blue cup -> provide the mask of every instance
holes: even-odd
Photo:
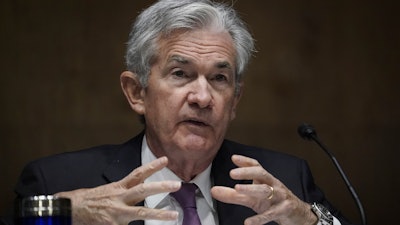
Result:
[[[33,196],[22,198],[17,200],[16,207],[16,223],[19,225],[72,225],[71,214],[71,203],[70,199],[64,198],[60,198],[50,195],[42,195],[38,196]]]

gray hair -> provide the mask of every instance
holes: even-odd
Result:
[[[157,55],[158,49],[157,42],[158,38],[165,36],[176,30],[181,29],[192,30],[211,27],[227,31],[231,35],[236,51],[236,85],[242,80],[242,75],[254,50],[254,40],[243,22],[239,17],[233,8],[224,4],[212,2],[208,0],[160,0],[142,12],[138,17],[132,28],[127,45],[126,62],[128,70],[137,74],[142,86],[146,87],[151,67],[151,62]]]

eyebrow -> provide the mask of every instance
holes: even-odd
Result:
[[[221,61],[223,62],[218,62],[214,65],[218,68],[221,69],[232,69],[232,67],[230,63],[226,61]]]
[[[168,59],[168,63],[175,61],[176,62],[183,64],[190,64],[191,62],[192,61],[182,56],[178,55],[173,55]],[[227,61],[220,61],[222,62],[217,62],[214,64],[216,68],[221,69],[232,69],[232,65]]]
[[[191,61],[182,56],[177,55],[173,55],[168,59],[168,63],[175,61],[182,64],[189,64],[190,62]]]

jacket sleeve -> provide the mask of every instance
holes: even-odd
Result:
[[[324,206],[328,208],[332,215],[338,219],[341,223],[341,225],[349,225],[353,224],[351,223],[344,217],[340,211],[339,211],[326,199],[324,194],[321,189],[316,186],[314,182],[314,180],[309,167],[306,161],[302,160],[301,167],[301,176],[303,187],[304,193],[304,199],[303,200],[309,203],[317,202],[324,205]]]
[[[15,188],[15,193],[16,191],[17,198],[34,195],[39,195],[46,194],[46,189],[43,174],[40,166],[34,163],[29,163],[23,170],[21,174],[17,184]],[[14,215],[14,206],[11,206],[7,211],[7,215],[0,219],[0,225],[13,225],[15,216]]]
[[[49,194],[45,185],[46,184],[40,164],[33,162],[27,165],[23,170],[17,183],[15,190],[17,197],[22,197],[34,195],[40,195]]]

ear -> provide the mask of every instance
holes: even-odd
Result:
[[[236,112],[237,106],[240,100],[243,93],[243,90],[244,84],[245,83],[241,82],[236,85],[240,86],[238,87],[238,91],[237,94],[235,90],[233,104],[231,113],[231,117],[230,119],[231,121],[235,119],[236,115]]]
[[[129,71],[124,71],[120,76],[120,81],[122,89],[131,107],[134,111],[140,115],[144,115],[145,111],[144,98],[145,91],[140,82],[136,74],[133,73]]]

